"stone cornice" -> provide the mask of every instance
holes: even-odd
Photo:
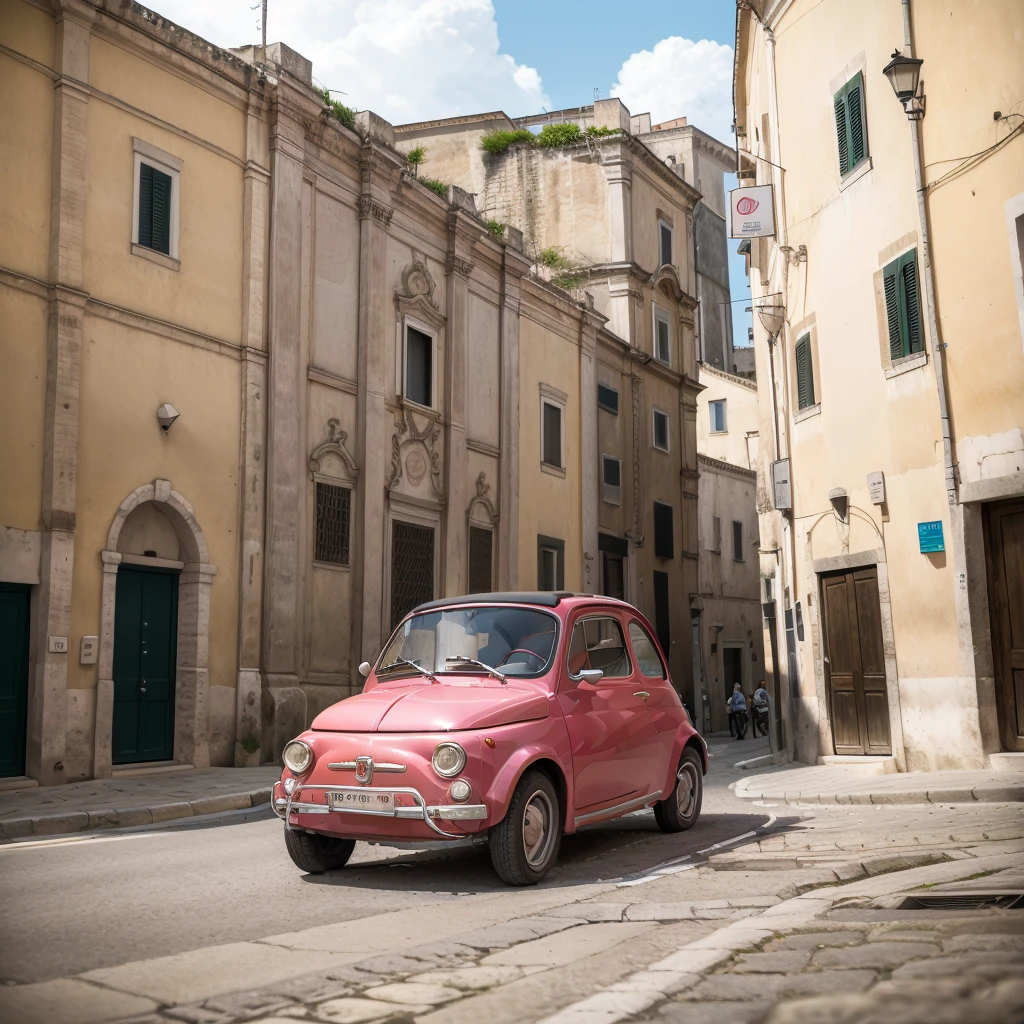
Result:
[[[756,393],[758,389],[756,383],[746,378],[724,371],[705,363],[701,363],[699,369],[700,374],[708,373],[711,376],[716,377],[729,382],[729,383],[743,387]]]
[[[697,458],[698,466],[714,472],[724,473],[748,481],[757,481],[757,471],[742,467],[698,453]]]

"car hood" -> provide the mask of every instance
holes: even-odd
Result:
[[[548,693],[539,687],[482,683],[453,685],[424,683],[412,685],[379,685],[374,689],[348,698],[324,710],[312,723],[313,730],[345,732],[445,732],[488,728],[545,718],[549,715],[550,699]]]

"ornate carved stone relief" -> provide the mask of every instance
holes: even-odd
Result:
[[[436,329],[443,328],[447,318],[440,310],[434,298],[435,284],[422,258],[414,251],[413,262],[403,270],[401,290],[396,289],[395,298],[396,306],[400,314],[407,314],[418,318]]]
[[[359,215],[360,219],[372,217],[376,220],[385,228],[389,227],[393,214],[393,209],[387,206],[375,197],[368,195],[359,195]]]
[[[449,275],[454,272],[463,277],[469,277],[475,264],[471,261],[458,256],[454,253],[448,253],[446,264],[446,273]]]
[[[395,420],[395,432],[392,438],[391,463],[386,487],[389,491],[395,488],[403,477],[403,471],[414,488],[418,485],[429,471],[434,492],[439,500],[443,495],[441,479],[439,442],[440,426],[432,416],[421,429],[417,427],[413,411],[406,408],[401,410]]]
[[[475,505],[483,506],[488,520],[493,524],[497,524],[499,517],[499,513],[489,496],[490,484],[486,482],[486,473],[482,470],[476,481],[476,493],[471,499],[467,507],[467,517],[471,519]]]
[[[335,455],[343,462],[351,479],[355,481],[358,475],[358,469],[355,461],[347,447],[347,432],[340,429],[340,421],[333,417],[328,420],[326,428],[327,438],[313,450],[309,459],[308,467],[311,474],[320,472],[323,459],[328,455]]]

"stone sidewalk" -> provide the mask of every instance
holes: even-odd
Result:
[[[805,766],[796,763],[778,770],[741,779],[733,785],[734,794],[741,799],[770,801],[791,804],[909,804],[990,802],[1013,803],[1024,802],[1024,773],[982,770],[974,771],[957,770],[858,777],[844,765]]]
[[[0,843],[29,838],[153,824],[165,821],[246,808],[269,803],[271,788],[280,775],[280,767],[268,765],[255,768],[210,768],[72,783],[61,786],[33,788],[0,793]]]

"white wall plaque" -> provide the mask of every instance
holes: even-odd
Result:
[[[871,502],[876,505],[884,504],[886,500],[884,474],[882,471],[879,471],[868,474],[867,479],[867,483]]]
[[[788,511],[792,509],[791,485],[790,476],[790,461],[788,458],[772,462],[771,471],[773,491],[773,505],[776,510]]]

